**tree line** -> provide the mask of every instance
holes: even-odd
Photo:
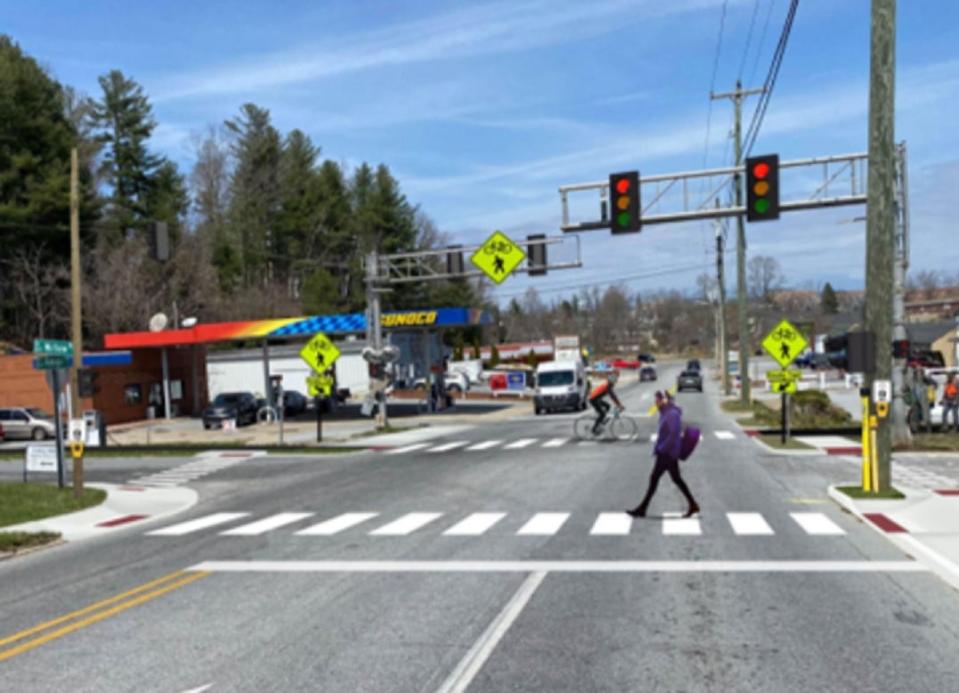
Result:
[[[234,115],[194,136],[195,162],[188,173],[150,146],[157,125],[148,95],[135,80],[116,69],[98,78],[100,95],[88,97],[61,83],[8,37],[0,34],[0,242],[0,334],[14,344],[27,348],[34,337],[66,337],[69,330],[69,185],[71,148],[79,149],[80,221],[84,285],[84,326],[87,339],[95,346],[104,332],[145,329],[149,317],[157,311],[209,321],[357,311],[365,307],[363,260],[371,250],[387,253],[441,247],[449,241],[422,210],[408,200],[386,164],[362,164],[352,169],[322,157],[321,147],[299,128],[283,134],[273,125],[269,110],[253,103],[243,104]],[[483,284],[460,280],[401,286],[384,297],[384,308],[481,304],[484,298]],[[150,249],[152,223],[166,222],[172,249],[169,261],[157,261]]]

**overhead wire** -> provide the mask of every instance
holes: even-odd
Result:
[[[759,66],[766,38],[770,24],[772,15],[772,11],[775,3],[774,0],[768,0],[768,7],[763,26],[757,46],[756,54],[750,74],[746,84],[752,84]]]
[[[760,0],[754,0],[754,4],[742,58],[737,75],[738,79],[741,81],[747,60],[750,48],[758,11]]]

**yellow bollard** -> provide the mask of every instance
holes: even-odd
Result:
[[[871,454],[869,420],[869,397],[862,397],[863,412],[862,417],[861,439],[862,455],[862,486],[864,492],[872,492],[872,475]]]
[[[870,446],[872,493],[878,493],[880,489],[878,475],[878,463],[877,444],[876,440],[877,436],[877,428],[878,426],[877,417],[874,415],[870,417]]]

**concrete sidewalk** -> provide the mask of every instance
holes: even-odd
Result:
[[[46,531],[60,533],[65,541],[75,541],[100,536],[134,525],[140,525],[169,517],[188,509],[197,503],[199,497],[195,491],[186,487],[152,488],[139,486],[92,483],[87,486],[104,490],[108,495],[102,504],[76,512],[0,528],[0,532],[11,532],[15,531],[34,532]]]
[[[907,554],[925,563],[944,580],[959,590],[959,489],[939,489],[928,491],[897,487],[907,497],[899,500],[879,499],[875,500],[853,499],[832,485],[828,490],[829,496],[841,507],[851,513],[870,526]]]

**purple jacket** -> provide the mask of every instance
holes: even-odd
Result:
[[[669,404],[661,411],[659,422],[656,444],[654,450],[654,454],[664,456],[677,461],[680,455],[682,439],[681,424],[681,409],[673,404]]]

